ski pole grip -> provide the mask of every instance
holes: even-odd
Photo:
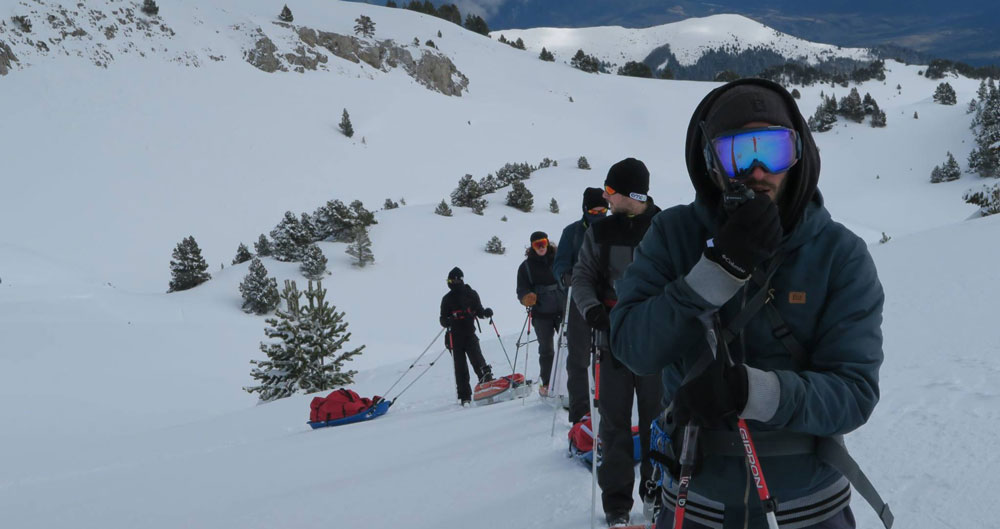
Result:
[[[682,450],[679,461],[681,465],[694,465],[696,458],[697,444],[699,431],[699,427],[695,425],[689,424],[685,426],[683,439]]]

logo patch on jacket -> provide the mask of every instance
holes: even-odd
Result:
[[[791,291],[789,294],[789,304],[806,304],[806,292],[795,291]]]

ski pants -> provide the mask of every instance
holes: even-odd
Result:
[[[543,386],[548,386],[551,369],[554,357],[553,337],[555,333],[555,329],[558,323],[558,316],[552,315],[532,314],[532,329],[536,334],[537,341],[540,372],[540,378]]]
[[[457,395],[460,400],[472,400],[472,390],[469,379],[468,363],[471,363],[478,380],[482,378],[484,374],[491,371],[490,366],[486,363],[481,350],[478,337],[473,333],[469,334],[458,332],[451,332],[452,351],[457,391]]]
[[[575,303],[571,303],[565,339],[568,349],[566,364],[568,398],[569,396],[569,420],[572,425],[578,422],[590,411],[589,394],[589,378],[588,371],[590,363],[590,329],[583,316],[579,311]]]
[[[633,493],[635,477],[631,423],[634,396],[638,407],[641,454],[640,469],[640,495],[645,496],[644,483],[652,477],[652,464],[648,457],[651,423],[662,411],[662,381],[659,375],[637,376],[611,355],[607,349],[601,352],[600,372],[598,384],[600,420],[599,431],[602,449],[602,460],[598,470],[598,482],[601,488],[603,508],[606,514],[629,513],[633,504]]]
[[[832,517],[817,524],[802,528],[803,529],[856,529],[856,524],[854,516],[849,505]],[[658,519],[656,521],[656,527],[673,527],[674,510],[675,506],[663,495],[664,508],[660,512]],[[710,527],[699,523],[691,516],[685,516],[683,527],[686,529],[710,529]],[[762,518],[759,524],[749,523],[749,527],[766,527],[767,525]],[[740,518],[738,526],[743,528],[743,520]],[[749,501],[755,500],[752,492]]]

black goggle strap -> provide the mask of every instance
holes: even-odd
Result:
[[[705,162],[710,174],[716,179],[716,183],[720,185],[723,191],[728,191],[731,185],[730,178],[723,174],[721,167],[723,167],[722,161],[719,159],[718,154],[713,147],[712,140],[707,132],[705,122],[702,121],[698,123],[703,136],[704,152]]]

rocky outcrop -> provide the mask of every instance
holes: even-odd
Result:
[[[5,75],[9,72],[12,66],[12,63],[18,62],[18,60],[9,46],[4,42],[0,40],[0,76]]]
[[[276,55],[278,48],[258,27],[258,38],[255,43],[254,48],[245,52],[245,59],[248,63],[261,70],[268,73],[272,73],[276,71],[287,71]]]

